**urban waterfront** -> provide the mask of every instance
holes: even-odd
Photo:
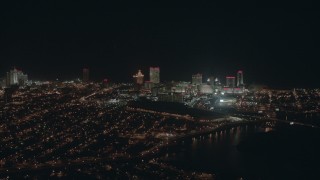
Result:
[[[197,86],[192,86],[193,91],[181,93],[177,96],[183,96],[182,102],[172,94],[161,100],[161,93],[153,95],[148,87],[137,89],[137,84],[125,83],[114,84],[71,82],[46,82],[38,85],[16,87],[8,98],[6,90],[2,92],[3,98],[0,104],[1,108],[0,113],[1,120],[0,133],[2,137],[0,145],[0,178],[38,178],[42,179],[55,178],[73,178],[102,179],[129,178],[148,179],[156,175],[161,179],[171,178],[190,179],[219,179],[249,177],[272,177],[273,173],[281,175],[276,169],[270,169],[271,164],[259,165],[258,161],[251,164],[258,164],[261,169],[251,169],[256,167],[247,166],[253,157],[243,157],[235,148],[243,137],[253,132],[266,129],[252,128],[244,131],[238,126],[269,122],[265,127],[268,131],[275,128],[273,123],[282,123],[290,127],[299,126],[319,131],[318,120],[319,104],[317,104],[319,97],[319,89],[309,90],[276,91],[274,90],[250,91],[239,94],[218,92],[218,94],[197,92]],[[162,156],[170,153],[175,146],[187,149],[185,157],[177,150],[182,157],[175,162],[166,161]],[[213,148],[196,147],[200,137],[213,133],[211,137]],[[192,142],[196,149],[193,154],[180,141],[188,142],[187,138],[194,138]],[[301,146],[312,151],[317,150],[317,140],[312,143]],[[286,150],[291,151],[296,148],[290,145],[277,148],[276,153]],[[264,140],[250,142],[254,147],[259,146]],[[171,83],[168,89],[160,90],[170,93],[174,88]],[[292,172],[283,170],[283,177],[289,177]],[[211,161],[195,161],[191,158],[199,159],[204,158]],[[299,136],[308,135],[303,131],[295,134]],[[273,161],[281,163],[282,155]],[[313,160],[305,159],[307,163],[315,164]],[[304,173],[303,167],[308,167],[303,165],[298,172]],[[253,148],[253,154],[262,150]],[[265,98],[265,94],[269,94],[270,100]],[[178,165],[187,164],[189,168]],[[216,154],[222,159],[215,159]],[[187,163],[182,159],[190,159]],[[285,135],[287,141],[291,138]],[[269,148],[267,152],[274,153]],[[196,152],[201,152],[199,158]],[[315,133],[316,139],[320,135]],[[279,139],[272,136],[272,140]],[[245,146],[238,146],[246,150]],[[308,175],[315,175],[311,171]],[[283,130],[288,133],[288,128]],[[214,162],[219,164],[209,164]]]
[[[230,180],[320,179],[320,88],[319,73],[320,12],[315,5],[310,4],[305,8],[300,1],[297,8],[276,4],[269,8],[253,3],[237,2],[233,8],[230,3],[225,7],[218,6],[215,1],[172,2],[104,1],[77,2],[65,1],[5,1],[0,36],[0,180],[21,179],[180,179],[192,180],[197,179]]]
[[[319,155],[320,146],[319,142],[320,138],[320,132],[314,129],[272,121],[266,122],[244,124],[236,126],[226,127],[218,131],[190,138],[184,139],[175,146],[168,149],[168,153],[162,157],[160,161],[188,171],[203,172],[215,174],[217,179],[311,179],[318,179],[320,176],[318,163],[320,159],[320,153]]]

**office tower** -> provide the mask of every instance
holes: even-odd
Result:
[[[237,87],[243,86],[244,85],[243,80],[243,71],[241,70],[240,69],[237,73]]]
[[[235,77],[233,76],[227,76],[226,79],[226,87],[233,88],[235,87]]]
[[[89,69],[88,68],[84,68],[83,71],[83,82],[89,82]]]
[[[192,84],[197,85],[201,85],[202,83],[202,74],[198,74],[200,73],[193,75],[192,76]]]
[[[133,76],[134,80],[135,78],[135,83],[139,85],[142,85],[144,81],[144,76],[141,71],[142,70],[138,70],[138,73],[134,75]]]
[[[150,82],[153,83],[159,83],[160,81],[160,71],[159,67],[150,67]]]

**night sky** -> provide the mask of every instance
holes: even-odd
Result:
[[[311,9],[298,4],[294,7],[278,8],[268,8],[264,6],[252,4],[236,4],[232,7],[223,8],[215,4],[160,4],[156,3],[144,4],[133,1],[129,4],[123,2],[116,4],[102,4],[91,1],[68,3],[28,1],[30,2],[14,2],[3,6],[1,22],[0,39],[0,75],[4,76],[5,72],[14,66],[18,67],[28,74],[31,79],[67,79],[81,77],[82,67],[90,67],[92,79],[97,81],[107,78],[113,81],[131,81],[132,75],[140,68],[146,76],[149,66],[161,66],[161,81],[178,80],[190,81],[193,73],[202,73],[205,77],[212,75],[222,78],[227,75],[235,75],[238,69],[244,70],[245,83],[249,84],[254,83],[267,85],[271,87],[320,87],[318,64],[320,51],[319,38],[320,28],[319,24],[320,14],[315,5],[310,4]]]

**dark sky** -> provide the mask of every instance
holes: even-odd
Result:
[[[0,51],[0,74],[3,75],[13,66],[19,67],[33,79],[54,79],[58,77],[62,79],[81,77],[81,68],[86,67],[90,68],[92,79],[99,80],[105,77],[114,81],[130,81],[133,73],[140,69],[147,75],[149,66],[160,66],[161,72],[161,80],[191,80],[191,74],[201,72],[205,76],[214,75],[222,78],[227,75],[235,75],[237,69],[244,69],[246,84],[255,83],[264,84],[274,87],[320,87],[318,66],[320,47],[319,43],[320,21],[320,14],[315,5],[305,6],[298,4],[294,7],[274,8],[253,4],[236,4],[232,7],[223,8],[215,4],[164,4],[152,3],[146,4],[133,2],[129,4],[123,1],[117,4],[90,2],[42,2],[30,1],[26,2],[14,2],[3,6],[1,22]]]

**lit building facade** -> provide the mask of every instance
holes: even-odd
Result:
[[[241,70],[240,69],[237,73],[237,87],[240,87],[244,85],[243,78],[243,71]]]
[[[12,71],[11,69],[9,73],[10,85],[17,85],[18,83],[18,72],[19,72],[15,67]]]
[[[227,94],[240,94],[244,93],[244,89],[242,88],[234,88],[224,87],[221,91],[222,93]]]
[[[184,101],[183,94],[179,93],[159,93],[158,96],[159,100],[158,98],[159,101],[168,102],[176,102],[183,103]]]
[[[8,87],[14,85],[25,86],[27,84],[28,80],[28,75],[23,73],[22,71],[18,70],[15,68],[12,70],[9,71],[11,72],[7,72],[6,79],[6,86]]]
[[[192,84],[195,85],[201,85],[202,83],[202,74],[198,74],[200,73],[193,75],[192,76]]]
[[[22,71],[21,71],[19,72],[18,73],[18,84],[21,86],[25,86],[28,82],[28,75],[22,73]]]
[[[212,86],[207,84],[204,84],[200,86],[200,93],[203,94],[213,94],[214,90]]]
[[[152,83],[156,83],[154,84],[160,83],[160,68],[158,67],[150,67],[150,82]]]
[[[235,87],[235,77],[233,76],[227,76],[226,79],[226,87],[233,88]]]
[[[144,76],[141,71],[142,70],[138,70],[138,73],[134,75],[133,76],[134,80],[135,78],[135,83],[139,85],[142,85],[144,81]]]
[[[192,88],[189,82],[179,82],[175,84],[174,84],[172,88],[171,89],[172,92],[178,93],[182,93],[189,94],[191,92],[191,88]]]

